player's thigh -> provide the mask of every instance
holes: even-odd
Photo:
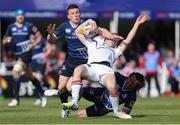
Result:
[[[108,89],[110,91],[114,91],[116,87],[116,82],[115,75],[113,74],[105,74],[102,79],[104,84]]]
[[[13,77],[18,77],[22,75],[23,75],[24,69],[25,64],[21,61],[19,59],[13,67]]]
[[[85,87],[83,88],[82,97],[89,101],[96,103],[99,103],[101,100],[102,94],[105,88],[99,88],[101,87],[97,88],[89,87]]]
[[[84,64],[77,66],[74,70],[73,76],[73,80],[82,79],[87,79],[89,75],[89,72],[87,68]]]

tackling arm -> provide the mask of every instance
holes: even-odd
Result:
[[[91,30],[89,29],[92,25],[92,28],[94,24],[95,25],[94,23],[97,23],[93,21],[91,22],[90,20],[90,19],[86,21],[79,26],[78,27],[75,31],[75,33],[79,40],[85,45],[86,45],[87,36],[88,32],[87,34],[88,30]],[[90,25],[89,22],[90,22],[92,23]],[[90,27],[86,26],[89,25]]]
[[[140,15],[137,19],[133,27],[129,33],[126,39],[122,41],[118,48],[122,53],[126,50],[127,46],[132,42],[132,40],[134,37],[140,24],[141,24],[149,20],[150,19],[148,15]]]

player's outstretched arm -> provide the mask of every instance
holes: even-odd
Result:
[[[144,14],[145,15],[140,15],[136,20],[136,22],[135,22],[133,27],[129,33],[126,39],[122,41],[118,48],[119,48],[121,52],[124,52],[129,44],[130,44],[136,33],[138,28],[140,25],[141,24],[142,24],[147,21],[151,19],[150,18],[148,15]]]
[[[47,28],[48,35],[47,38],[48,42],[55,42],[57,39],[53,34],[55,30],[55,24],[51,25],[53,24],[49,24]]]
[[[33,49],[36,45],[40,43],[42,39],[42,36],[40,32],[39,31],[35,33],[37,34],[34,35],[34,40],[33,44],[29,44],[28,48],[29,46],[29,49]]]
[[[75,32],[76,35],[80,41],[84,44],[85,44],[85,42],[87,39],[88,38],[84,35],[86,31],[85,30],[84,25],[85,27],[86,22],[83,23],[79,26],[78,27]]]
[[[124,38],[123,37],[112,33],[105,28],[99,27],[97,31],[98,31],[98,34],[103,36],[108,39],[115,41],[123,40]]]

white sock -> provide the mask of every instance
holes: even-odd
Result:
[[[113,111],[116,115],[117,112],[119,112],[119,96],[109,96],[110,100],[112,105]]]
[[[73,84],[72,87],[72,93],[71,91],[72,95],[72,102],[77,104],[78,101],[80,97],[80,93],[82,86],[82,84]]]

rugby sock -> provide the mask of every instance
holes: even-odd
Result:
[[[19,103],[19,92],[21,80],[22,80],[21,77],[18,77],[14,78],[14,97]]]
[[[109,92],[109,97],[112,105],[113,111],[115,114],[119,111],[119,97],[117,92]]]
[[[75,80],[77,81],[73,81],[72,84],[72,93],[71,91],[72,95],[72,101],[73,103],[77,103],[80,97],[80,94],[82,86],[81,80]]]
[[[34,77],[31,81],[41,95],[42,96],[44,96],[44,91],[41,86],[40,81],[38,80]]]
[[[68,97],[69,93],[67,89],[65,88],[63,89],[61,89],[58,93],[61,103],[67,103],[68,101]]]

